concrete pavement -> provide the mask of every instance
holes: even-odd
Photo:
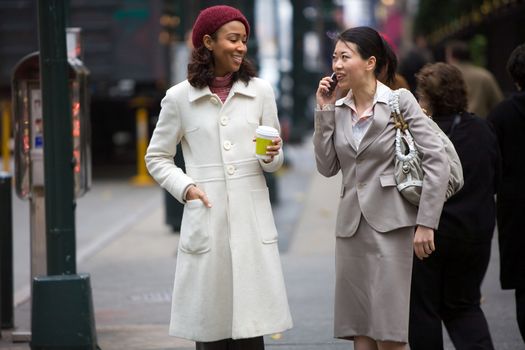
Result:
[[[117,216],[111,216],[114,221],[111,235],[101,231],[97,244],[86,242],[82,247],[92,246],[78,266],[78,271],[90,273],[91,277],[98,341],[102,350],[125,349],[136,350],[193,349],[193,343],[167,336],[171,294],[178,239],[164,223],[162,195],[160,189],[148,190],[147,194],[122,184],[122,196],[127,195],[126,202],[136,202],[132,195],[139,191],[143,204],[149,196],[157,199],[146,206],[127,207]],[[282,241],[282,261],[294,325],[293,329],[284,333],[266,337],[267,349],[292,350],[352,349],[352,342],[332,339],[334,272],[334,229],[340,181],[339,176],[327,180],[315,172],[311,142],[301,146],[288,146],[285,151],[292,167],[282,173],[279,179],[281,203],[273,208]],[[524,349],[515,321],[513,293],[500,290],[498,282],[498,256],[495,244],[489,269],[483,288],[483,304],[497,349]],[[19,329],[29,329],[29,302],[24,302],[15,309],[15,323]],[[4,331],[0,349],[29,349],[28,344],[13,344],[9,342],[9,333]],[[78,223],[82,216],[91,216],[83,225],[97,225],[96,218],[86,204],[86,210],[77,210]],[[105,210],[99,199],[91,204],[101,212]],[[447,349],[453,349],[447,338]],[[116,203],[107,201],[108,208]]]

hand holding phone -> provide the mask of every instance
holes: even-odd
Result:
[[[328,94],[327,92],[326,96],[331,96],[336,87],[338,82],[337,79],[336,73],[331,73],[333,74],[329,77],[333,80],[332,81],[330,84]]]

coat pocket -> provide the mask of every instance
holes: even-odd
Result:
[[[252,206],[255,214],[256,224],[256,228],[263,243],[267,244],[276,243],[278,240],[278,234],[275,226],[274,219],[269,198],[268,188],[251,191]]]
[[[395,174],[381,174],[379,178],[381,186],[383,187],[396,186],[396,181],[394,175]]]
[[[210,250],[210,246],[209,242],[210,238],[209,231],[209,223],[210,209],[205,207],[201,200],[197,199],[198,200],[190,200],[185,204],[181,227],[179,246],[181,251],[191,254],[200,254],[205,253]]]

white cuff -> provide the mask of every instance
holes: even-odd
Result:
[[[316,106],[316,111],[334,111],[335,109],[335,105],[333,104],[326,104],[322,106],[318,104]]]

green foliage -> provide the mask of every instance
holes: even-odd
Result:
[[[474,10],[479,9],[483,2],[483,0],[451,0],[447,1],[439,0],[420,0],[419,5],[419,9],[415,19],[415,23],[414,28],[415,34],[420,34],[427,35],[444,25],[464,15],[470,14]]]
[[[480,34],[476,34],[469,42],[469,47],[471,55],[471,59],[473,63],[479,66],[485,67],[487,62],[486,61],[487,42],[487,38]]]

